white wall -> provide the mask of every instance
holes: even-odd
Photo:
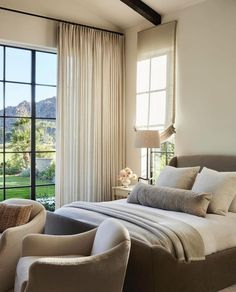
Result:
[[[0,41],[1,43],[5,42],[9,44],[16,45],[18,44],[27,46],[47,48],[56,48],[56,39],[57,35],[56,30],[56,23],[52,21],[47,20],[24,15],[6,11],[0,10]]]
[[[177,38],[177,87],[176,146],[176,154],[232,154],[236,155],[236,132],[235,128],[236,120],[236,91],[235,87],[236,81],[236,0],[208,0],[207,1],[166,16],[164,18],[164,22],[177,19],[178,21]],[[126,87],[127,101],[126,105],[127,127],[127,164],[139,173],[140,169],[140,164],[139,151],[133,147],[133,140],[134,136],[132,130],[135,120],[135,74],[136,66],[135,62],[136,48],[136,30],[133,28],[126,31],[127,84]]]
[[[35,47],[49,48],[49,49],[56,48],[57,44],[57,22],[40,18],[20,14],[12,12],[6,11],[0,9],[0,42],[5,42],[9,44],[18,45],[16,44]],[[95,13],[92,12],[76,0],[71,0],[69,7],[67,2],[63,0],[37,1],[25,0],[1,0],[1,6],[14,9],[52,17],[67,20],[74,22],[117,31],[121,31],[116,26]]]

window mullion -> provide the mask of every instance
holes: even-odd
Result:
[[[32,54],[31,70],[32,74],[31,77],[32,82],[31,91],[31,115],[32,119],[31,120],[31,199],[35,200],[36,198],[35,187],[36,183],[36,179],[35,174],[36,176],[35,165],[35,160],[36,162],[35,154],[35,150],[36,146],[35,139],[36,134],[35,131],[36,128],[35,123],[36,110],[35,97],[36,94],[35,89],[36,91],[35,85],[36,65],[36,53],[33,49]]]
[[[149,128],[150,122],[150,96],[151,92],[150,94],[151,88],[151,58],[149,61],[149,82],[148,97],[148,123],[147,127]]]
[[[5,191],[6,183],[6,170],[5,172],[6,167],[6,163],[5,142],[5,136],[6,132],[5,125],[6,127],[5,109],[5,84],[6,60],[6,52],[5,54],[6,49],[4,45],[3,50],[3,200],[7,199],[6,198],[6,189]]]

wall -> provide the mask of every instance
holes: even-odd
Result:
[[[12,12],[6,11],[0,9],[0,42],[5,42],[9,44],[17,45],[17,44],[40,48],[48,49],[56,48],[57,44],[57,22],[53,21],[20,14]],[[18,10],[31,12],[37,14],[68,20],[97,27],[118,31],[120,30],[113,24],[92,12],[88,9],[80,5],[77,0],[71,0],[69,8],[67,2],[63,0],[37,1],[24,0],[1,0],[1,6]]]
[[[0,10],[0,39],[1,43],[6,43],[14,45],[23,45],[31,47],[53,48],[56,49],[56,35],[57,37],[56,28],[56,23],[52,21],[47,20],[24,15],[6,11]]]
[[[232,154],[236,155],[236,133],[235,129],[236,119],[235,111],[236,107],[236,92],[235,87],[236,65],[236,39],[235,35],[236,27],[236,0],[208,0],[202,3],[171,14],[164,17],[164,22],[178,19],[177,40],[177,104],[176,127],[177,132],[175,137],[177,154]],[[126,105],[127,127],[127,145],[126,149],[127,157],[127,165],[133,168],[136,172],[140,173],[140,151],[133,147],[134,133],[131,131],[135,121],[135,79],[134,79],[136,67],[135,61],[136,49],[136,29],[133,28],[126,31],[127,84],[126,87],[127,101]]]

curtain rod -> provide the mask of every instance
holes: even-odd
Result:
[[[118,32],[109,30],[96,27],[91,26],[78,23],[74,22],[72,22],[61,19],[50,17],[49,17],[42,15],[31,13],[19,10],[12,9],[10,8],[0,7],[1,11],[2,10],[8,11],[25,15],[41,18],[49,20],[54,21],[71,24],[74,25],[78,25],[84,27],[93,29],[101,31],[103,31],[120,35],[123,35],[123,33]]]

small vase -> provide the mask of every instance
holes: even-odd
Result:
[[[127,179],[122,180],[122,184],[124,187],[128,187],[130,185],[131,181],[131,180],[127,178]]]

